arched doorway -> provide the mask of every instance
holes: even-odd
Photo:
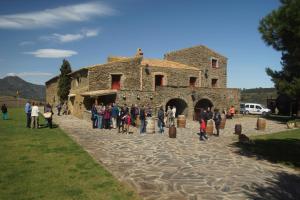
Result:
[[[199,119],[200,113],[202,109],[207,109],[209,106],[210,108],[214,106],[213,105],[211,101],[207,99],[203,99],[199,100],[195,105],[194,110],[194,115],[193,119],[198,121]]]
[[[165,110],[166,109],[167,111],[167,107],[170,106],[172,108],[174,105],[176,108],[176,118],[179,115],[183,115],[187,116],[188,112],[187,107],[188,109],[188,105],[187,104],[184,100],[177,98],[173,99],[172,99],[167,102]]]

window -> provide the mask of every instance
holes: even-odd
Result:
[[[244,106],[247,108],[249,108],[249,105]]]
[[[254,108],[254,105],[250,105],[250,108]]]
[[[158,86],[163,86],[163,77],[165,76],[161,75],[155,75],[155,88]]]
[[[256,109],[260,109],[258,110],[263,109],[259,106],[256,106]]]
[[[195,87],[196,85],[197,78],[195,77],[190,77],[189,84],[191,87]]]
[[[211,59],[211,64],[212,68],[218,68],[218,60],[214,58]]]
[[[121,86],[121,75],[111,75],[111,89],[113,89],[120,90]]]
[[[212,79],[211,83],[212,85],[212,87],[217,87],[218,85],[217,86],[218,80],[219,79]]]

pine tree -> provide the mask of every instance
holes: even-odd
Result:
[[[281,63],[283,68],[279,71],[275,71],[269,68],[266,69],[266,73],[271,77],[279,94],[283,94],[287,95],[292,99],[297,100],[298,104],[298,116],[300,113],[300,0],[281,0],[281,5],[278,9],[273,11],[265,17],[260,21],[259,30],[262,35],[262,39],[264,40],[267,45],[272,46],[276,50],[282,52]]]
[[[57,94],[62,102],[67,100],[68,99],[68,95],[71,88],[71,77],[68,76],[68,74],[72,72],[70,63],[65,59],[64,59],[62,64],[60,70],[61,73],[59,77],[58,90]]]

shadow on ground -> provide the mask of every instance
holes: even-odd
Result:
[[[284,139],[267,139],[269,140],[256,139],[253,144],[246,144],[237,142],[232,144],[232,146],[238,147],[237,151],[235,152],[237,153],[244,156],[255,157],[258,159],[265,159],[274,163],[282,163],[290,166],[295,167],[300,169],[300,139],[295,139],[288,138]]]
[[[254,188],[252,193],[246,192],[247,196],[251,199],[256,200],[267,200],[265,199],[274,200],[293,200],[300,199],[300,175],[291,174],[285,173],[278,173],[276,179],[277,180],[271,179],[265,181],[269,184],[268,185],[267,187],[263,187],[260,185],[254,184],[250,187]]]
[[[243,156],[251,157],[255,157],[257,159],[265,159],[271,162],[276,163],[282,163],[296,168],[297,172],[299,170],[299,174],[290,174],[283,172],[278,173],[275,178],[265,180],[268,186],[264,187],[261,185],[255,184],[251,185],[253,193],[246,192],[247,196],[249,196],[249,199],[260,200],[272,199],[273,200],[293,200],[300,199],[300,139],[295,139],[287,138],[285,139],[270,139],[266,140],[258,139],[254,140],[254,143],[248,144],[241,143],[237,142],[230,145],[236,148],[235,154],[236,153]]]

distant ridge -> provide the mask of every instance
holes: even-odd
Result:
[[[277,92],[275,88],[253,88],[249,89],[242,89],[241,92],[241,102],[247,103],[245,102],[254,103],[259,103],[265,105],[267,105],[267,98],[269,98],[276,99],[278,95],[277,96]]]
[[[20,98],[37,100],[41,101],[45,101],[45,86],[43,85],[39,85],[27,82],[19,77],[17,76],[8,76],[0,80],[0,96],[16,96],[18,90]]]

